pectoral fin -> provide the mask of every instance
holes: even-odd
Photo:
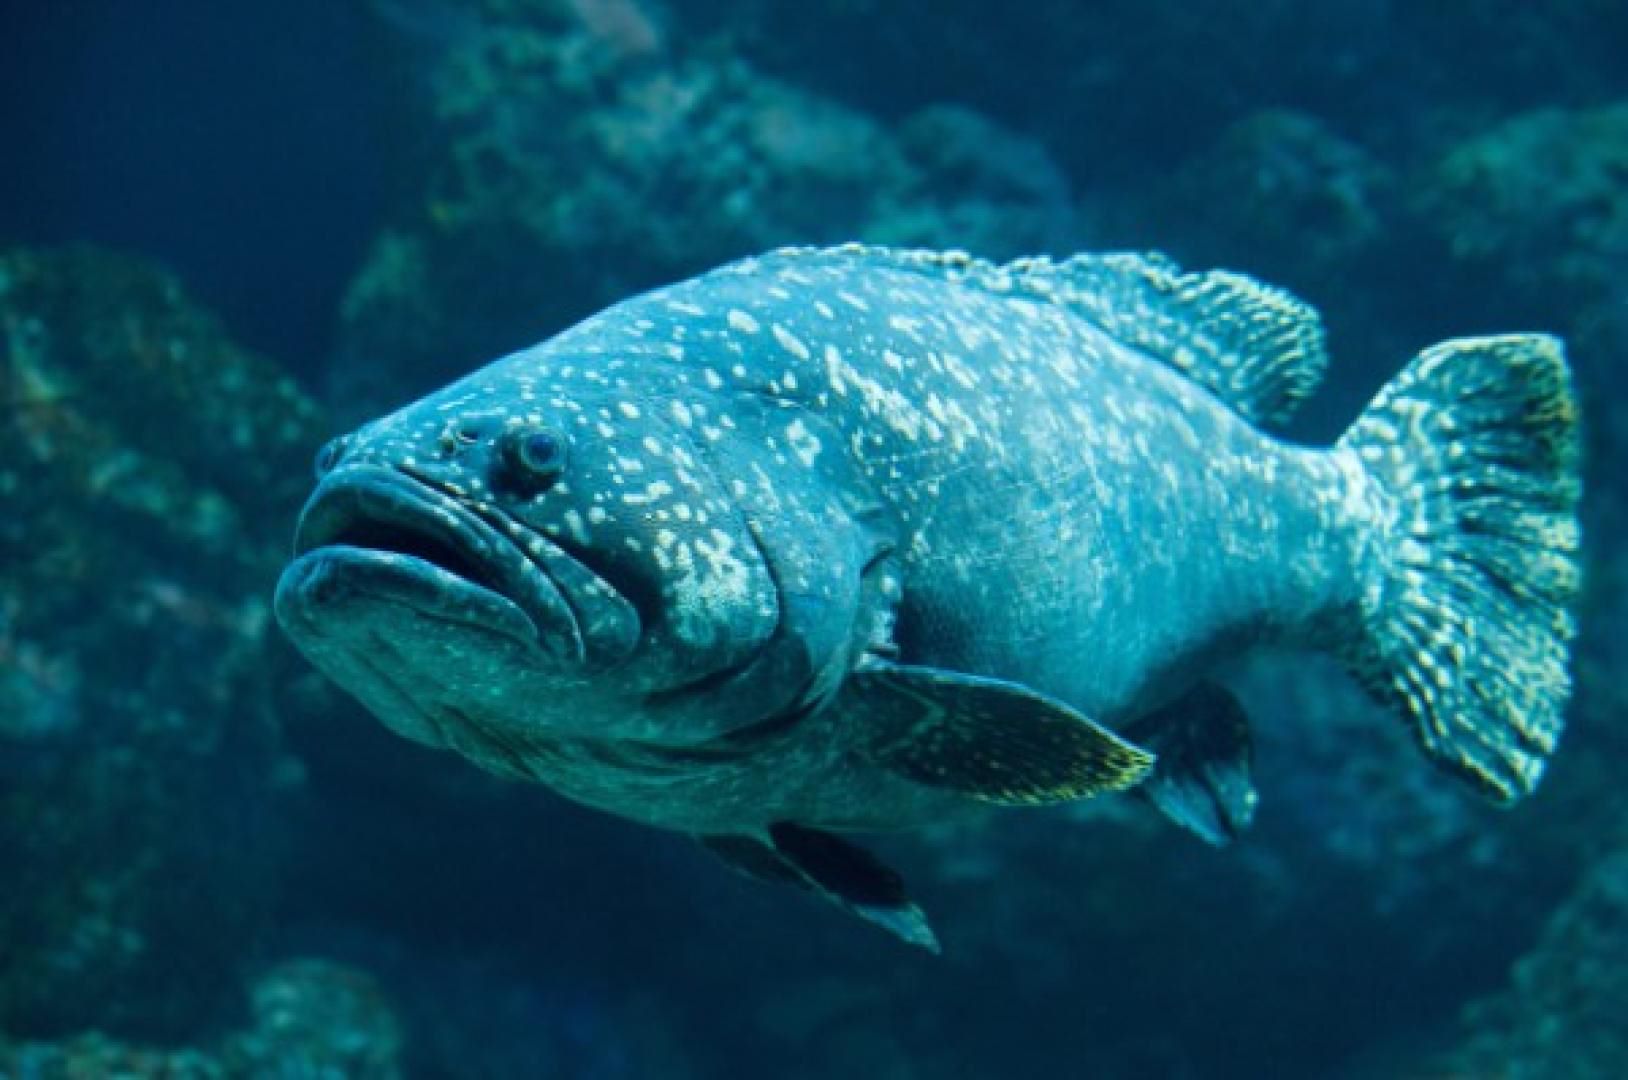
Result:
[[[924,667],[899,665],[873,660],[848,675],[838,705],[871,737],[866,753],[877,765],[921,784],[952,790],[984,802],[1005,805],[1040,805],[1074,800],[1130,787],[1146,777],[1153,763],[1153,755],[1117,736],[1061,702],[1015,683]]]
[[[1139,792],[1170,819],[1212,844],[1225,844],[1236,838],[1251,822],[1259,798],[1251,778],[1252,741],[1246,713],[1230,691],[1214,684],[1200,684],[1180,699],[1126,727],[1126,733],[1158,753],[1157,764]]]
[[[749,836],[701,836],[701,842],[736,869],[760,881],[793,884],[816,892],[848,911],[892,933],[905,942],[938,953],[940,946],[921,909],[908,896],[901,876],[864,849],[825,832],[782,821],[769,827],[769,843]]]

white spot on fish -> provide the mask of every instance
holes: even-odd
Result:
[[[812,467],[822,448],[820,440],[809,431],[801,419],[794,419],[787,427],[786,432],[788,444],[804,467]]]
[[[566,509],[564,516],[567,529],[575,543],[582,546],[587,546],[589,542],[589,536],[588,531],[581,515],[575,507]]]
[[[728,325],[735,330],[747,333],[757,333],[760,329],[760,325],[756,319],[747,312],[737,309],[731,309],[727,316]]]
[[[781,347],[801,360],[808,360],[811,354],[807,346],[790,331],[776,322],[771,328],[774,337]]]
[[[631,505],[646,505],[660,500],[673,494],[674,490],[671,484],[663,480],[655,480],[646,485],[643,493],[627,492],[622,497],[624,503]]]
[[[850,387],[858,391],[863,400],[865,411],[905,438],[914,441],[919,437],[922,426],[922,416],[914,404],[901,392],[864,373],[851,364],[832,346],[828,345],[825,354],[826,372],[829,385],[838,396],[847,396]]]

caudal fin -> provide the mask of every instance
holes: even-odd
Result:
[[[1382,391],[1337,445],[1353,453],[1379,492],[1385,516],[1382,579],[1363,601],[1365,634],[1346,659],[1370,691],[1400,709],[1431,759],[1504,804],[1532,792],[1563,728],[1563,711],[1570,692],[1569,651],[1580,579],[1576,509],[1580,494],[1577,410],[1560,341],[1545,335],[1512,335],[1447,341],[1423,351]]]

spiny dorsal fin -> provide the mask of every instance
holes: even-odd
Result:
[[[1018,260],[1002,268],[1020,291],[1042,294],[1088,319],[1118,338],[1179,370],[1252,421],[1273,426],[1284,424],[1321,381],[1327,362],[1320,319],[1311,307],[1284,291],[1241,274],[1220,270],[1183,274],[1173,262],[1160,254],[1115,253],[1075,255],[1059,264],[1046,259]]]
[[[1320,319],[1313,308],[1284,291],[1241,274],[1225,271],[1186,273],[1162,253],[1080,253],[1058,263],[1046,257],[1022,258],[1000,266],[958,251],[907,250],[852,244],[830,249],[791,249],[784,254],[839,257],[926,274],[993,292],[1056,303],[1095,324],[1120,341],[1174,367],[1254,423],[1280,427],[1317,388],[1327,364]]]

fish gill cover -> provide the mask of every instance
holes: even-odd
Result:
[[[171,4],[136,21],[125,4],[50,6],[13,17],[0,53],[0,127],[12,152],[0,187],[0,916],[0,1075],[896,1076],[1613,1075],[1623,1071],[1624,734],[1625,460],[1628,99],[1621,6],[1593,0],[1539,6],[1040,2],[994,15],[977,3],[711,3],[704,0],[381,0],[352,7]],[[714,843],[739,867],[816,886],[778,891],[719,871],[717,857],[682,837],[636,827],[397,739],[297,657],[273,624],[272,592],[322,443],[631,296],[774,247],[848,242],[967,251],[999,263],[1026,254],[1161,249],[1191,271],[1218,266],[1298,295],[1320,315],[1331,364],[1287,432],[1305,445],[1333,443],[1412,354],[1445,338],[1539,330],[1564,338],[1582,421],[1582,582],[1563,736],[1534,795],[1502,813],[1420,763],[1407,730],[1328,664],[1261,655],[1226,672],[1228,695],[1202,698],[1208,739],[1147,741],[1163,760],[1250,761],[1252,770],[1186,773],[1212,792],[1256,791],[1260,801],[1179,803],[1250,811],[1196,819],[1238,840],[1214,849],[1129,796],[986,814],[865,842],[869,862],[797,826],[768,829],[769,848]],[[1420,710],[1415,735],[1519,787],[1560,719],[1509,704],[1553,667],[1483,672],[1467,690],[1506,720],[1494,742],[1457,743]],[[945,948],[940,958],[908,950],[795,895],[823,891],[898,923],[900,879]],[[1518,443],[1493,435],[1468,452],[1493,464],[1562,459],[1552,393],[1529,396]],[[1495,611],[1567,588],[1523,546],[1452,550],[1508,582]],[[1431,356],[1347,446],[1406,443],[1415,406],[1440,399]],[[593,457],[509,440],[503,461],[552,495]],[[816,343],[807,326],[756,314],[759,334],[784,359]],[[1503,383],[1455,360],[1474,432]],[[1528,527],[1571,496],[1502,477]],[[1462,575],[1441,591],[1389,593],[1416,620],[1464,596]],[[1419,697],[1455,649],[1445,640],[1391,695]],[[1059,659],[1062,672],[1122,653],[1124,640]],[[898,768],[939,768],[909,742],[886,745]],[[944,688],[883,675],[884,701]],[[952,765],[989,750],[948,730]],[[895,639],[905,659],[923,624],[902,620]],[[1142,534],[1150,560],[1170,536]]]

